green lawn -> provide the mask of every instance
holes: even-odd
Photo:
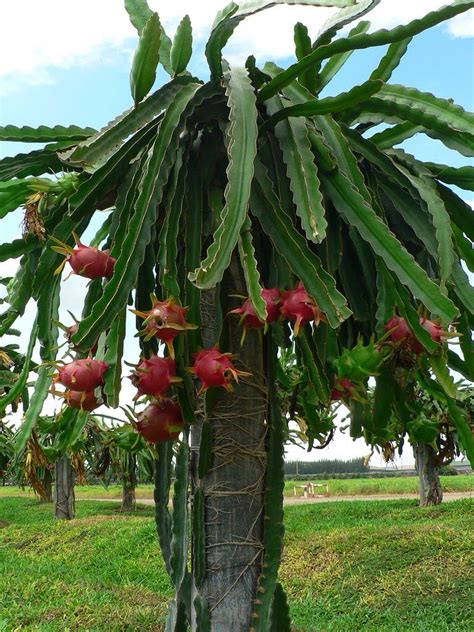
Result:
[[[455,501],[436,508],[419,509],[413,500],[331,503],[286,507],[287,527],[282,579],[289,595],[295,631],[363,631],[386,632],[470,631],[474,629],[474,614],[471,606],[472,572],[469,555],[474,525],[472,500]],[[106,504],[87,500],[77,504],[78,518],[68,523],[51,521],[51,506],[40,505],[32,498],[3,497],[0,501],[0,611],[0,630],[30,630],[53,631],[74,630],[162,630],[170,588],[156,543],[152,509],[144,506],[131,516],[120,515],[117,503]]]
[[[329,484],[329,496],[395,494],[418,493],[418,479],[414,477],[396,477],[392,478],[370,479],[355,479],[319,481],[315,478],[312,482]],[[106,498],[117,499],[121,498],[121,485],[111,485],[106,489],[101,485],[90,485],[88,486],[76,486],[76,497],[83,499]],[[469,475],[447,476],[440,476],[444,492],[469,492],[474,494],[474,474]],[[0,498],[7,496],[25,496],[33,498],[34,494],[29,490],[23,491],[16,487],[0,487]],[[140,485],[137,489],[137,498],[153,498],[153,485]],[[302,485],[305,481],[285,481],[285,495],[290,496],[294,494],[294,485]],[[297,494],[302,494],[300,489]]]

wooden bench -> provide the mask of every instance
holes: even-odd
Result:
[[[317,484],[310,482],[303,484],[294,486],[294,496],[298,496],[297,490],[302,489],[302,496],[300,496],[304,498],[329,497],[329,488],[328,484]],[[325,489],[324,493],[320,494],[315,494],[315,488],[323,488]]]

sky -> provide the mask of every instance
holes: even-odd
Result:
[[[0,125],[68,125],[91,126],[98,129],[132,105],[129,87],[129,72],[137,37],[120,0],[83,0],[79,3],[71,0],[16,0],[16,3],[0,3]],[[390,81],[451,99],[466,109],[474,111],[474,11],[472,10],[416,37]],[[336,10],[324,7],[276,6],[247,19],[238,26],[223,54],[230,63],[242,65],[249,54],[254,54],[259,64],[271,59],[284,68],[294,61],[293,26],[298,20],[305,23],[313,40],[324,22]],[[193,58],[188,70],[205,80],[208,75],[204,47],[215,13],[225,5],[225,0],[149,0],[150,7],[158,13],[168,35],[172,36],[181,18],[189,13],[193,27]],[[365,19],[371,19],[371,31],[406,23],[446,4],[439,0],[383,0]],[[366,80],[386,49],[381,47],[356,52],[322,96],[334,95]],[[288,457],[298,459],[349,458],[367,455],[369,450],[362,440],[354,442],[339,431],[328,449],[307,454],[295,446],[289,448]],[[435,141],[418,134],[404,144],[404,148],[421,159],[458,166],[467,164],[467,160]],[[63,283],[61,321],[70,324],[66,309],[79,316],[86,282],[75,276]],[[0,225],[0,244],[21,236],[21,210],[2,218]],[[4,142],[0,146],[0,158],[33,149],[32,145]],[[33,305],[29,305],[26,313],[18,325],[22,332],[27,332],[34,316]],[[133,361],[137,354],[137,342],[130,335],[126,344],[126,360]],[[0,276],[9,276],[15,272],[17,261],[0,263]],[[134,391],[128,380],[124,380],[124,404]],[[49,413],[61,406],[59,401],[48,400],[45,411]],[[398,464],[410,464],[414,460],[410,451],[406,451]],[[84,242],[93,235],[99,224],[94,223],[85,235]],[[158,72],[155,88],[166,80],[165,73]],[[457,190],[465,199],[472,202],[466,192]],[[20,343],[24,349],[28,341],[22,336]],[[376,456],[370,463],[381,464]],[[130,329],[135,325],[131,317]]]

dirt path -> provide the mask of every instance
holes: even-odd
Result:
[[[417,500],[418,494],[406,494],[388,495],[380,494],[378,495],[362,495],[307,498],[291,496],[284,497],[284,505],[290,505],[311,504],[323,502],[362,501],[392,500],[407,499]],[[447,502],[462,499],[470,499],[474,500],[474,492],[452,492],[443,494],[443,502]],[[121,498],[77,498],[77,500],[92,500],[102,502],[120,502]],[[137,504],[154,505],[154,500],[150,498],[137,498]]]

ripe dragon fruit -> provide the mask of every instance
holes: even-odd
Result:
[[[71,390],[67,390],[64,394],[64,399],[67,405],[72,408],[84,410],[89,411],[93,411],[103,403],[95,396],[94,391],[84,392]]]
[[[136,367],[135,371],[130,377],[131,381],[137,388],[139,395],[149,395],[155,397],[160,397],[174,383],[180,382],[182,379],[175,376],[176,370],[176,364],[174,360],[170,358],[164,358],[154,355],[147,359],[143,359]]]
[[[389,335],[389,338],[394,344],[403,346],[413,353],[418,355],[425,352],[425,348],[416,338],[403,317],[395,315],[387,322],[384,328]],[[421,326],[427,331],[434,342],[441,344],[449,338],[456,336],[456,334],[445,331],[440,325],[424,317],[420,317],[419,322]]]
[[[73,391],[91,392],[96,388],[103,385],[104,381],[104,375],[109,366],[106,362],[90,358],[76,360],[66,365],[58,367],[58,372],[54,378],[56,382],[60,382],[67,388]]]
[[[195,374],[201,381],[201,387],[198,393],[198,396],[207,390],[210,386],[223,386],[228,392],[232,391],[231,380],[238,382],[239,376],[248,376],[251,374],[236,369],[231,360],[232,354],[228,353],[222,353],[216,346],[208,349],[203,349],[194,355],[194,360],[193,367],[188,369],[188,371]]]
[[[278,319],[280,315],[281,295],[278,288],[261,289],[261,296],[265,302],[266,308],[266,318],[263,322],[256,314],[250,298],[246,300],[241,307],[231,310],[228,314],[235,314],[240,316],[240,323],[243,324],[244,329],[241,342],[243,344],[247,329],[266,327]]]
[[[108,251],[101,251],[94,247],[87,246],[81,243],[77,235],[74,235],[76,243],[74,249],[58,240],[54,239],[59,245],[51,247],[52,249],[67,256],[54,273],[57,274],[61,272],[64,265],[68,261],[75,274],[90,279],[94,279],[103,277],[108,278],[112,276],[115,263],[115,258],[111,257]]]
[[[294,323],[294,334],[297,336],[301,327],[312,321],[317,325],[321,322],[325,322],[324,316],[312,298],[307,293],[302,282],[299,282],[295,289],[282,292],[282,303],[280,309],[281,315]]]
[[[144,319],[144,327],[140,333],[145,336],[145,340],[150,340],[153,336],[166,343],[171,358],[174,358],[174,353],[173,342],[174,338],[184,331],[197,328],[197,326],[186,322],[185,315],[188,308],[179,306],[172,297],[164,301],[159,301],[155,295],[152,295],[152,308],[147,312],[136,310],[132,310],[135,314]]]
[[[335,401],[346,399],[353,399],[357,396],[357,391],[356,387],[352,382],[352,381],[345,378],[336,378],[332,389],[330,393],[330,400]]]
[[[333,361],[333,366],[338,378],[346,378],[355,382],[362,382],[368,377],[377,375],[387,353],[378,349],[372,339],[369,344],[364,346],[360,340],[352,349],[344,349],[342,353],[337,359]]]
[[[151,443],[159,443],[177,439],[184,425],[182,418],[180,406],[170,399],[164,399],[160,401],[152,403],[143,411],[139,415],[135,423],[137,430],[142,437]]]

